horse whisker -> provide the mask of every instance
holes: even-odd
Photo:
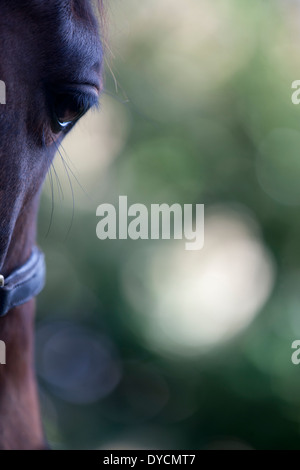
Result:
[[[46,233],[45,238],[47,238],[50,232],[53,220],[54,210],[54,195],[53,184],[53,180],[52,169],[53,165],[52,163],[48,173],[51,191],[51,209],[49,225]]]

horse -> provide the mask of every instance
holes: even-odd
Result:
[[[103,5],[101,0],[95,3],[89,0],[0,0],[0,77],[3,95],[0,104],[0,334],[0,340],[6,347],[6,364],[0,364],[0,450],[37,450],[48,449],[42,426],[33,360],[34,344],[35,297],[41,290],[45,281],[45,266],[43,254],[36,244],[37,216],[42,185],[56,152],[65,136],[90,108],[97,105],[103,86],[103,62],[104,50],[102,36]]]

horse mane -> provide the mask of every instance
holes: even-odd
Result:
[[[107,30],[107,20],[106,22],[107,14],[107,2],[104,1],[106,0],[93,0],[95,9],[99,22],[100,30],[100,34],[103,48],[104,48],[106,60],[110,53],[111,52],[107,42],[108,31]]]
[[[103,13],[104,4],[103,0],[98,0],[97,3],[98,3],[99,13],[101,14],[102,11]]]
[[[106,16],[106,10],[104,2],[104,0],[95,0],[96,2],[96,8],[100,21],[100,26],[103,28],[105,28],[106,22],[105,20]]]

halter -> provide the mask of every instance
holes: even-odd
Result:
[[[6,278],[0,275],[0,317],[4,316],[11,309],[28,301],[40,293],[44,286],[45,282],[45,271],[46,273],[44,255],[37,247],[34,247],[30,258],[19,268],[15,270]]]

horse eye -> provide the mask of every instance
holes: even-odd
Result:
[[[54,132],[58,133],[65,129],[72,124],[79,120],[82,115],[86,112],[89,106],[85,102],[84,98],[78,95],[64,94],[58,94],[55,98],[53,104],[53,120],[52,127]]]

